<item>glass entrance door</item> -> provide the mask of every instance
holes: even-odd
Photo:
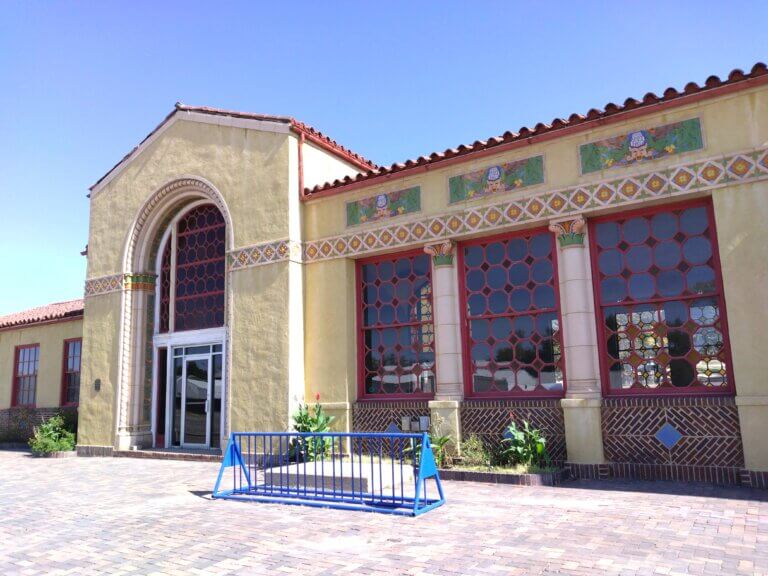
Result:
[[[183,410],[181,435],[183,447],[208,447],[210,443],[210,420],[209,415],[212,389],[211,356],[209,354],[204,356],[188,356],[184,358],[182,401]]]
[[[223,352],[221,344],[205,345],[179,346],[172,349],[172,359],[168,363],[168,381],[172,383],[167,389],[166,432],[170,438],[166,446],[193,448],[219,448],[221,444],[222,417],[222,406],[224,390]]]

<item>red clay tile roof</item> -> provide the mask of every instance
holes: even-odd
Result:
[[[74,300],[50,304],[42,306],[0,317],[0,329],[4,329],[26,325],[42,323],[69,318],[83,317],[84,304],[82,299]]]
[[[96,182],[89,189],[94,189],[128,159],[175,115],[180,112],[191,112],[219,116],[282,123],[289,125],[294,132],[304,135],[307,140],[324,148],[362,170],[370,170],[379,168],[377,164],[348,149],[326,135],[312,127],[291,117],[241,112],[209,107],[191,106],[180,103],[176,103],[175,107],[147,136]]]
[[[304,198],[320,195],[325,192],[334,193],[347,186],[359,184],[364,185],[373,185],[371,181],[420,167],[427,169],[433,164],[475,153],[488,150],[492,153],[503,151],[491,149],[516,142],[522,142],[552,132],[551,137],[559,137],[558,131],[576,131],[576,127],[595,121],[603,121],[610,117],[640,109],[646,109],[642,113],[651,113],[654,105],[680,100],[680,106],[686,103],[695,95],[707,92],[706,97],[714,97],[723,91],[719,88],[730,86],[736,89],[747,88],[758,83],[755,79],[763,77],[760,82],[768,80],[768,69],[764,63],[756,63],[747,74],[738,68],[731,71],[725,81],[716,76],[710,76],[702,87],[690,81],[681,92],[672,87],[667,88],[661,96],[648,92],[640,101],[629,97],[623,104],[607,103],[603,110],[591,109],[585,115],[573,114],[566,119],[556,118],[548,124],[538,123],[533,128],[523,127],[516,133],[508,131],[501,135],[484,141],[479,140],[469,145],[461,145],[456,148],[448,149],[441,153],[435,152],[427,157],[422,156],[389,166],[372,169],[360,174],[320,185],[304,190]]]

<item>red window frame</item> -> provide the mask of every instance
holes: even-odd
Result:
[[[11,407],[20,407],[22,406],[33,408],[36,406],[37,392],[37,379],[39,374],[40,346],[39,343],[15,346],[12,379],[12,384]],[[34,400],[31,404],[19,404],[19,381],[21,377],[19,374],[19,363],[21,351],[27,349],[37,349],[37,353],[36,366],[34,375],[35,379]]]
[[[82,368],[82,338],[72,338],[70,339],[65,339],[63,345],[62,370],[60,406],[65,407],[75,407],[79,405],[79,394],[80,386],[78,386],[78,402],[67,402],[67,378],[68,374],[76,373],[80,376]],[[69,350],[69,345],[76,342],[80,343],[80,353],[77,355],[78,359],[78,370],[68,370]]]
[[[416,400],[433,399],[436,392],[428,393],[394,393],[370,394],[365,391],[365,378],[366,374],[364,332],[366,331],[363,320],[362,267],[367,264],[371,264],[386,261],[393,261],[403,258],[410,258],[418,256],[425,256],[430,259],[428,271],[431,289],[430,294],[430,303],[432,307],[433,344],[435,359],[432,371],[435,376],[435,389],[437,385],[437,363],[435,325],[434,302],[433,268],[431,258],[421,249],[403,251],[384,254],[357,260],[355,273],[356,293],[357,362],[358,400],[364,401],[399,400],[407,399]],[[400,327],[418,324],[429,324],[424,322],[416,322],[412,323],[395,323],[382,326],[391,327]]]
[[[731,396],[735,394],[734,373],[727,316],[727,304],[725,300],[717,231],[713,205],[710,197],[705,198],[666,204],[592,218],[588,222],[593,292],[598,340],[598,350],[602,392],[606,396],[627,396],[631,397],[654,396]],[[716,291],[698,296],[679,296],[662,297],[639,301],[633,301],[625,305],[629,307],[638,305],[679,301],[687,301],[709,297],[719,299],[722,336],[725,351],[727,386],[708,388],[704,386],[615,389],[610,388],[610,370],[607,347],[607,333],[604,319],[603,308],[622,306],[621,303],[606,305],[601,304],[600,273],[598,266],[598,250],[595,227],[602,222],[623,221],[640,216],[652,216],[659,213],[688,209],[701,206],[706,209],[711,233],[712,259],[716,283]]]
[[[567,380],[565,356],[565,346],[559,285],[558,248],[554,235],[545,227],[537,227],[481,237],[460,242],[457,247],[458,264],[457,269],[459,288],[459,299],[461,330],[461,341],[463,361],[463,369],[465,397],[469,399],[498,399],[521,398],[529,399],[552,398],[564,398],[567,388]],[[563,377],[563,389],[556,391],[525,391],[518,388],[512,391],[502,392],[498,391],[482,392],[475,392],[473,388],[471,351],[469,322],[464,250],[468,246],[490,243],[500,240],[509,240],[520,237],[527,237],[544,233],[550,234],[552,245],[552,251],[553,279],[556,309],[559,326],[559,338],[561,349],[561,369]],[[509,312],[490,316],[511,318],[540,313],[533,310],[511,314]]]

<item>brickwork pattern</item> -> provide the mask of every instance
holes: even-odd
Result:
[[[737,408],[733,398],[710,397],[671,398],[655,397],[651,398],[636,398],[604,399],[602,411],[602,426],[605,457],[608,462],[637,464],[742,468],[744,463]],[[655,435],[667,424],[671,425],[682,437],[671,447],[665,446]]]
[[[522,399],[511,399],[509,400],[469,400],[462,403],[460,412],[462,434],[464,438],[474,435],[480,437],[487,446],[496,447],[500,445],[504,432],[513,420],[520,426],[525,419],[534,428],[540,429],[547,441],[547,448],[554,462],[566,461],[565,430],[563,413],[559,399],[526,400]]]
[[[26,443],[33,434],[33,428],[49,418],[58,414],[63,416],[69,427],[76,430],[77,426],[77,410],[70,408],[40,408],[14,407],[0,410],[0,442],[17,442]]]
[[[0,452],[0,575],[62,575],[95,576],[109,574],[173,576],[190,575],[287,575],[322,576],[342,574],[377,576],[521,575],[634,576],[655,574],[725,576],[768,574],[768,499],[765,492],[740,488],[617,481],[577,481],[557,487],[526,487],[469,482],[444,481],[447,504],[417,519],[342,510],[211,500],[210,493],[219,464],[119,458],[68,458],[57,460],[32,458],[23,453]]]
[[[401,418],[405,416],[416,418],[423,416],[430,416],[428,401],[407,401],[388,401],[358,402],[354,405],[352,417],[353,423],[353,430],[357,432],[383,432],[394,423],[400,430],[401,424]]]

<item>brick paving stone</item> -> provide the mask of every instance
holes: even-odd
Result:
[[[218,467],[213,463],[112,458],[34,459],[22,452],[0,452],[0,573],[4,576],[47,574],[180,575],[275,574],[317,576],[345,574],[432,576],[483,575],[669,575],[768,575],[768,491],[668,483],[579,481],[554,488],[444,482],[448,504],[417,519],[348,511],[211,500],[209,495]]]

